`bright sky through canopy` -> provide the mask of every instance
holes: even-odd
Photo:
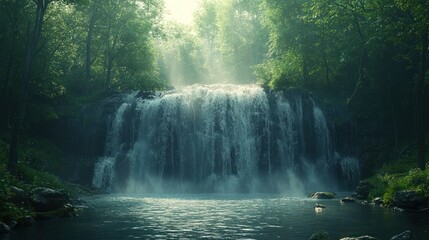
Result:
[[[180,23],[189,25],[192,23],[193,19],[193,15],[199,4],[200,0],[165,0],[165,6],[166,8],[165,19],[175,21]]]

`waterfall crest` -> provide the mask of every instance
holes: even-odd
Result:
[[[310,96],[303,94],[294,94],[268,93],[261,87],[254,85],[223,85],[193,85],[150,98],[144,98],[135,93],[124,96],[116,108],[107,125],[104,151],[95,163],[92,183],[95,187],[122,192],[256,192],[264,191],[279,192],[308,191],[314,189],[331,188],[343,183],[350,184],[359,179],[358,161],[352,156],[344,156],[335,149],[332,127],[321,108]]]

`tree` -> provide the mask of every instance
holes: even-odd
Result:
[[[17,100],[17,104],[14,122],[12,129],[11,136],[10,144],[8,165],[8,169],[12,174],[16,174],[17,169],[18,157],[18,140],[20,133],[25,117],[27,102],[28,93],[30,85],[30,75],[33,62],[35,56],[39,41],[41,37],[45,14],[50,4],[54,0],[34,0],[36,8],[34,21],[32,30],[27,32],[28,40],[26,46],[24,61],[24,66],[22,78],[21,83],[21,89],[18,96]]]
[[[420,50],[419,64],[419,68],[414,85],[413,96],[413,102],[415,122],[416,140],[418,148],[417,163],[419,168],[424,170],[426,166],[425,155],[425,128],[424,111],[425,113],[424,104],[424,94],[426,75],[429,68],[428,59],[428,46],[429,16],[429,2],[427,1],[414,0],[410,1],[400,0],[396,0],[396,3],[400,9],[408,13],[411,18],[412,24],[409,26],[419,41],[417,46]]]

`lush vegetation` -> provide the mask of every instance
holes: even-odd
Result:
[[[24,139],[20,159],[23,160],[19,162],[16,175],[11,175],[6,166],[6,143],[0,140],[0,221],[7,222],[12,219],[19,219],[28,216],[34,215],[28,207],[21,203],[14,201],[15,193],[11,190],[11,186],[24,190],[25,193],[29,194],[37,187],[41,186],[54,189],[63,189],[72,197],[80,196],[88,192],[81,187],[73,185],[62,180],[48,171],[55,172],[58,168],[59,152],[53,144],[44,140],[30,139]]]
[[[411,190],[422,194],[425,198],[429,198],[429,169],[422,170],[418,168],[415,168],[416,154],[413,154],[403,158],[395,159],[384,165],[375,175],[368,179],[368,182],[372,184],[373,187],[368,198],[373,199],[377,197],[381,197],[384,203],[388,204],[392,203],[395,192],[403,190]]]
[[[203,0],[195,16],[194,26],[188,26],[162,22],[163,1],[145,0],[0,0],[0,202],[9,196],[7,186],[14,185],[27,189],[36,184],[63,188],[62,182],[44,171],[57,172],[61,170],[63,158],[61,150],[46,140],[47,136],[34,130],[40,125],[73,114],[82,105],[115,93],[136,90],[154,90],[167,88],[172,84],[212,83],[216,82],[257,83],[273,89],[304,88],[333,103],[346,105],[356,114],[359,141],[367,176],[381,170],[371,181],[377,186],[373,196],[384,196],[386,202],[390,201],[392,192],[398,189],[411,188],[428,194],[428,173],[425,169],[427,147],[425,143],[429,110],[428,72],[429,64],[428,50],[429,2],[424,0],[301,0],[290,1],[270,0]],[[400,159],[403,148],[411,143],[416,148],[412,163],[400,164],[390,163],[392,159]],[[390,165],[399,166],[399,172],[385,170]]]
[[[170,69],[163,72],[166,79],[183,79],[176,84],[186,84],[217,81],[245,83],[256,82],[273,89],[304,88],[333,103],[345,105],[356,115],[359,143],[362,150],[363,176],[367,177],[375,173],[385,164],[400,157],[402,153],[410,144],[415,146],[415,161],[410,165],[404,166],[404,172],[414,168],[425,169],[427,147],[425,143],[429,113],[428,75],[429,61],[428,52],[429,2],[416,0],[409,1],[397,0],[393,1],[379,0],[372,1],[352,0],[303,0],[293,1],[259,0],[246,1],[230,0],[204,0],[196,14],[193,28],[178,26],[165,30],[168,37],[164,39],[169,53],[162,56],[170,62],[161,62],[162,69]]]

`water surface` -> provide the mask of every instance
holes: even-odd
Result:
[[[411,230],[417,235],[418,239],[425,239],[429,232],[429,216],[410,213],[402,213],[374,206],[366,206],[355,203],[351,204],[341,205],[338,200],[313,200],[305,198],[265,194],[259,195],[217,194],[205,194],[203,195],[137,195],[133,196],[115,195],[98,196],[86,199],[90,207],[80,212],[78,217],[70,219],[62,219],[39,222],[34,226],[16,230],[11,234],[1,237],[0,239],[41,239],[45,240],[56,239],[70,240],[81,239],[240,239],[308,239],[312,233],[323,230],[329,233],[332,239],[338,239],[345,236],[355,236],[367,234],[375,236],[381,239],[387,239],[405,230]],[[326,209],[318,213],[313,208],[316,203],[326,204]]]

